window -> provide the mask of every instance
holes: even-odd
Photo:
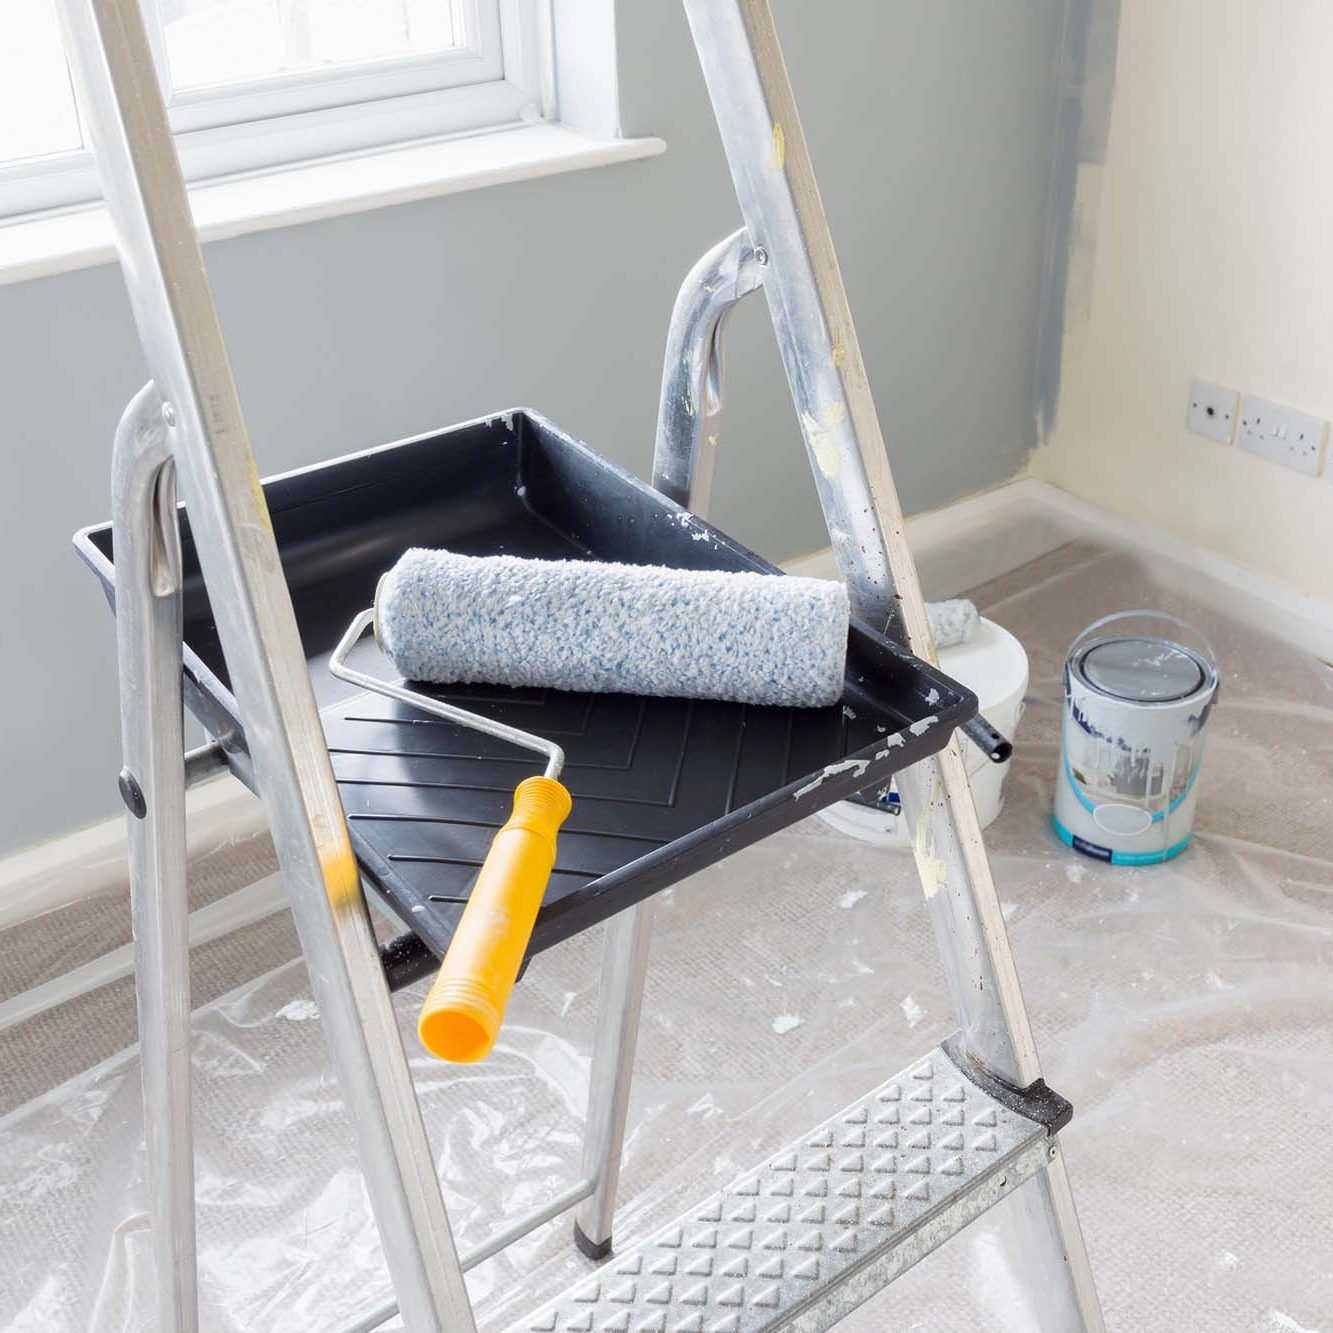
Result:
[[[554,114],[546,0],[139,0],[186,178],[214,178],[425,139],[549,118]],[[0,10],[0,216],[84,204],[98,197],[98,187],[64,57],[54,0],[3,0]]]

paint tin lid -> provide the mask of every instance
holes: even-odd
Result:
[[[1109,696],[1134,702],[1161,703],[1185,699],[1197,692],[1205,683],[1207,672],[1195,653],[1168,639],[1126,636],[1093,643],[1080,658],[1079,667],[1084,679],[1095,689]]]

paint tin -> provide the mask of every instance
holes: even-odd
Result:
[[[1127,611],[1093,622],[1072,644],[1065,662],[1061,757],[1054,806],[1053,827],[1064,842],[1083,854],[1116,864],[1139,865],[1163,862],[1183,852],[1190,840],[1208,719],[1217,697],[1219,680],[1215,657],[1205,637],[1178,618],[1157,612]]]

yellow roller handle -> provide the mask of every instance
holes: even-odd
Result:
[[[567,789],[556,779],[534,776],[522,782],[515,791],[512,815],[496,834],[435,981],[423,1005],[418,1024],[419,1040],[436,1057],[455,1062],[473,1062],[483,1059],[493,1047],[534,926],[556,856],[557,832],[573,806]]]

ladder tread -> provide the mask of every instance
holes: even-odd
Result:
[[[542,1309],[512,1326],[510,1333],[752,1333],[783,1327],[827,1328],[1042,1167],[1046,1155],[1047,1130],[970,1082],[941,1046],[639,1245],[615,1256]]]

